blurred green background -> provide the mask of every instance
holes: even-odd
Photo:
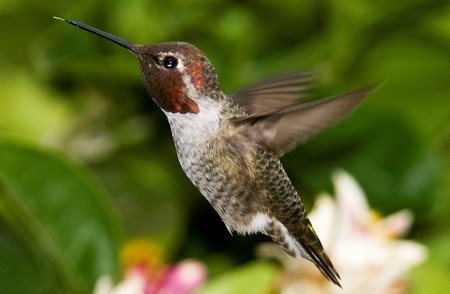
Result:
[[[330,174],[337,168],[343,168],[355,176],[368,196],[370,205],[383,215],[407,208],[414,212],[415,222],[409,236],[430,248],[428,261],[413,271],[411,293],[443,293],[450,288],[450,216],[450,2],[434,0],[391,1],[348,0],[310,1],[209,1],[205,0],[187,1],[49,1],[1,0],[0,8],[0,293],[47,293],[60,288],[65,293],[89,292],[100,274],[121,275],[117,254],[124,241],[134,238],[150,238],[163,247],[170,262],[189,257],[200,259],[208,265],[212,279],[254,259],[254,247],[267,238],[231,236],[214,211],[190,183],[178,164],[169,128],[164,115],[148,97],[141,81],[138,64],[132,54],[109,42],[53,19],[54,15],[78,20],[137,43],[152,43],[164,41],[186,41],[197,45],[215,65],[222,89],[228,93],[273,74],[305,68],[318,68],[325,74],[316,92],[316,97],[336,94],[378,81],[385,81],[382,87],[370,96],[352,116],[284,157],[282,161],[309,210],[318,192],[332,191]]]

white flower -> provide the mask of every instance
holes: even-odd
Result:
[[[283,254],[277,253],[271,245],[263,249],[262,254],[268,256],[275,256],[281,260],[285,267],[280,286],[282,294],[305,293],[311,294],[318,293],[355,293],[376,294],[380,293],[389,294],[403,293],[408,287],[407,274],[410,269],[424,261],[426,257],[426,250],[424,246],[416,242],[397,239],[408,231],[413,219],[412,215],[408,210],[403,210],[384,218],[379,217],[374,211],[370,210],[364,194],[354,179],[345,172],[341,171],[335,174],[333,178],[336,192],[336,201],[328,195],[320,195],[310,216],[311,221],[327,252],[340,275],[343,289],[337,287],[322,277],[320,272],[310,262],[291,258]]]
[[[94,291],[95,294],[139,294],[144,293],[146,278],[140,275],[132,275],[134,276],[129,276],[119,283],[118,285],[114,286],[112,279],[108,276],[102,276],[97,282]]]

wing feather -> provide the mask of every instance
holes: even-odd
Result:
[[[292,73],[280,75],[263,81],[257,84],[236,92],[232,97],[246,113],[248,116],[253,117],[265,115],[275,112],[285,107],[301,102],[308,98],[317,78],[317,72],[313,71],[301,71]]]
[[[235,124],[248,124],[252,126],[247,136],[253,136],[251,139],[264,146],[274,154],[279,157],[293,149],[298,145],[304,143],[310,138],[326,128],[335,124],[355,109],[355,108],[367,94],[373,90],[375,86],[368,86],[358,90],[333,97],[326,98],[310,102],[287,106],[267,115],[242,117],[235,120]]]

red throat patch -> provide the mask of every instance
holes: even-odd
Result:
[[[199,107],[197,103],[186,95],[185,91],[180,91],[176,96],[171,102],[171,106],[169,111],[174,112],[183,113],[192,113],[197,114],[199,111]],[[194,63],[190,68],[191,82],[194,86],[196,90],[201,90],[203,86],[204,79],[202,74],[203,68],[202,63]]]
[[[196,114],[199,112],[199,108],[198,104],[191,99],[187,97],[185,97],[184,106],[187,111],[188,112]]]
[[[186,95],[184,92],[179,92],[178,95],[173,96],[176,99],[169,100],[170,102],[162,108],[167,111],[175,113],[181,113],[183,114],[188,113],[192,113],[196,114],[199,112],[199,108],[198,104],[188,97]]]

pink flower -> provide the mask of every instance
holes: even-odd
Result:
[[[146,284],[144,293],[149,294],[189,294],[196,290],[204,283],[206,276],[206,272],[205,268],[201,263],[194,261],[184,261],[167,268],[163,271],[160,277],[154,281]]]
[[[122,258],[127,270],[126,270],[124,279],[114,287],[110,277],[101,277],[95,286],[94,294],[188,294],[192,293],[202,285],[206,279],[206,269],[204,265],[199,262],[191,260],[186,260],[170,266],[163,267],[161,253],[158,247],[152,243],[144,240],[136,240],[129,243],[123,251]]]

